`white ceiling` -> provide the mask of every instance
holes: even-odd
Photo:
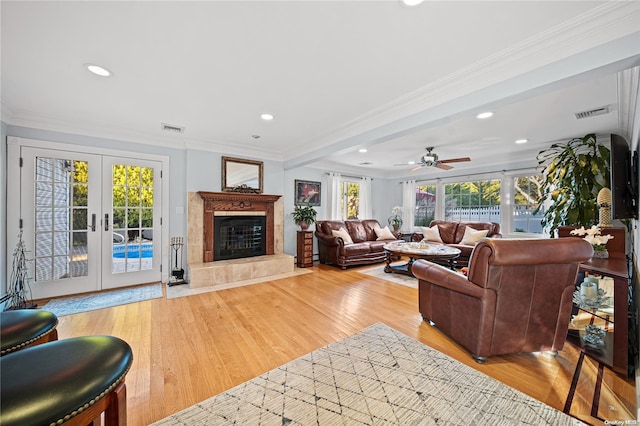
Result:
[[[426,146],[435,146],[440,159],[469,156],[472,162],[454,164],[455,170],[510,169],[531,162],[536,152],[553,142],[593,132],[604,134],[619,130],[619,99],[616,72],[640,64],[640,2],[556,1],[428,1],[416,7],[406,7],[398,1],[222,1],[18,2],[0,2],[2,46],[1,55],[2,120],[8,124],[165,146],[205,149],[248,158],[282,161],[287,170],[302,165],[375,176],[442,175],[452,172],[426,168],[409,173],[410,166],[393,165],[419,159]],[[573,113],[607,105],[612,108],[610,114],[577,121]],[[111,78],[93,76],[82,65],[86,63],[100,64],[114,72]],[[183,134],[169,133],[161,129],[161,123],[186,127]],[[481,122],[474,115],[490,108],[496,115]],[[264,111],[276,115],[271,123],[259,119]],[[523,146],[512,143],[521,137],[531,141]]]

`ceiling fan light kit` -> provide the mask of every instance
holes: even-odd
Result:
[[[438,155],[433,152],[434,147],[427,147],[426,150],[427,152],[421,157],[419,165],[409,170],[412,172],[417,170],[423,167],[435,167],[444,170],[449,170],[454,168],[446,163],[462,162],[471,161],[470,157],[465,157],[442,160],[439,160]]]

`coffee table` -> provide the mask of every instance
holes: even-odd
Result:
[[[418,259],[424,259],[428,261],[439,260],[447,260],[451,269],[455,271],[455,259],[460,256],[461,250],[443,244],[431,243],[405,242],[394,242],[385,245],[384,248],[386,256],[386,264],[384,271],[388,273],[398,273],[413,276],[411,269],[414,262]],[[409,257],[409,262],[402,264],[391,265],[393,258],[399,256],[404,256]]]

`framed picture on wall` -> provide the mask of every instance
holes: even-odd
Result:
[[[295,205],[301,205],[320,206],[321,200],[321,183],[311,181],[295,180]]]

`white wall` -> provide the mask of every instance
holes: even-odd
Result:
[[[185,149],[185,172],[186,192],[208,191],[215,192],[220,192],[222,189],[222,156],[231,156],[224,153],[189,149]],[[259,161],[263,161],[264,165],[263,169],[264,191],[265,194],[283,194],[283,166],[281,162],[242,156],[243,159]],[[233,158],[238,156],[231,155]]]
[[[0,255],[0,277],[7,277],[7,272],[6,253],[13,250],[7,247],[6,229],[7,231],[6,220],[6,214],[7,210],[6,201],[6,193],[7,183],[6,179],[7,175],[7,161],[6,157],[7,151],[7,143],[6,139],[7,135],[7,127],[4,122],[0,122],[0,207],[0,222],[3,226],[0,226],[0,247],[4,247],[3,255]],[[7,281],[3,279],[0,282],[0,295],[5,295],[7,291]],[[0,303],[0,311],[3,310],[4,305]]]
[[[392,214],[392,208],[395,206],[402,206],[402,186],[397,179],[374,179],[373,192],[373,203],[374,215],[383,227],[388,225],[388,219]]]
[[[222,186],[221,171],[221,157],[229,154],[216,152],[179,148],[172,148],[72,134],[15,126],[7,126],[2,122],[1,132],[2,142],[1,163],[2,169],[0,197],[2,201],[0,216],[1,221],[0,238],[6,253],[12,251],[6,244],[6,137],[10,136],[69,144],[139,153],[169,156],[169,169],[164,176],[169,185],[168,218],[163,219],[169,226],[169,236],[187,236],[187,193],[195,191],[221,191]],[[294,186],[294,179],[312,180],[324,182],[324,173],[316,169],[303,168],[288,172],[286,176],[281,162],[247,157],[249,159],[264,161],[264,193],[283,195],[285,204],[285,253],[295,255],[296,251],[296,227],[290,214],[293,210]],[[0,256],[0,274],[7,276],[6,256]],[[6,294],[6,283],[3,279],[0,294]],[[320,206],[319,219],[324,214]]]

